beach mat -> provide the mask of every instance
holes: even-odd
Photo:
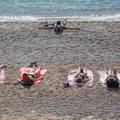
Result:
[[[47,71],[47,69],[39,67],[35,70],[35,74],[36,72],[37,74],[36,78],[34,78],[34,84],[39,85],[42,80],[44,79],[44,75]],[[23,76],[24,73],[29,74],[32,70],[33,72],[33,68],[27,67],[24,67],[20,68],[21,75]],[[21,77],[17,79],[20,81],[22,80],[22,77]]]

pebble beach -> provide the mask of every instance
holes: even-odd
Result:
[[[69,120],[120,120],[120,90],[108,90],[102,86],[99,79],[99,75],[97,74],[97,70],[105,70],[109,68],[116,67],[117,71],[120,72],[120,21],[73,21],[71,22],[67,22],[66,25],[69,29],[65,29],[63,33],[59,35],[55,33],[53,29],[44,29],[43,27],[45,23],[43,22],[0,22],[0,64],[6,64],[7,68],[5,69],[6,75],[6,83],[0,85],[0,119],[3,120]],[[45,76],[45,80],[41,84],[37,86],[33,86],[29,91],[20,85],[15,85],[20,75],[19,69],[23,66],[27,66],[31,62],[36,61],[39,65],[44,67],[48,70]],[[69,71],[78,67],[82,63],[87,64],[88,68],[93,71],[94,75],[94,82],[93,87],[88,88],[82,87],[68,88],[64,88],[63,84],[67,77]]]

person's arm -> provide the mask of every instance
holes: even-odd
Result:
[[[110,69],[109,68],[107,76],[108,75],[109,76],[113,76],[113,71]]]
[[[81,68],[80,70],[80,66],[79,66],[77,71],[75,75],[75,79],[76,78],[79,76]]]

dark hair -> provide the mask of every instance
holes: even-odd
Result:
[[[118,88],[119,87],[119,83],[117,78],[113,77],[111,77],[111,76],[106,79],[106,84],[108,88]]]
[[[79,77],[76,81],[76,83],[82,83],[82,79],[80,78]]]
[[[61,25],[61,22],[59,21],[57,21],[57,25]]]
[[[37,65],[38,67],[37,62],[31,62],[29,66],[29,67],[33,67],[33,66],[37,67]]]
[[[80,71],[80,73],[84,73],[82,68]]]

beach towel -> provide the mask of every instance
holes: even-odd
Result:
[[[4,83],[5,81],[5,74],[4,69],[0,69],[0,83]]]
[[[88,74],[89,81],[85,83],[85,86],[88,87],[92,87],[94,78],[93,79],[94,76],[92,71],[91,70],[87,70],[87,76]]]
[[[71,87],[75,86],[77,84],[75,80],[75,76],[76,76],[78,70],[73,70],[69,72],[73,74],[69,74],[68,77],[68,82]],[[91,70],[87,70],[87,74],[89,79],[89,81],[88,81],[84,84],[86,88],[87,87],[92,87],[93,83],[93,72]]]
[[[22,67],[21,69],[20,67],[20,71],[22,74],[27,73],[27,74],[33,69],[29,67]]]
[[[24,73],[28,74],[32,72],[33,72],[33,69],[36,74],[36,78],[32,79],[34,80],[34,84],[39,85],[37,84],[41,84],[39,83],[44,79],[44,75],[47,71],[48,70],[40,67],[39,67],[34,70],[33,68],[27,67],[22,67],[20,70],[20,71],[23,76]],[[23,80],[21,79],[20,77],[19,81]]]
[[[107,87],[106,86],[105,82],[107,81],[105,81],[108,76],[107,75],[106,71],[100,71],[102,70],[96,72],[99,74],[100,78],[100,82],[102,83],[103,87]],[[118,73],[117,72],[117,76],[120,81],[120,74]]]
[[[71,87],[75,86],[76,84],[75,80],[74,77],[75,79],[75,74],[71,75],[68,75],[68,82]]]

